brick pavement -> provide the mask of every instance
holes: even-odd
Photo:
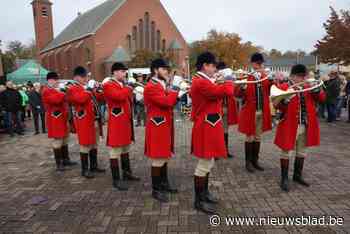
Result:
[[[322,147],[314,148],[306,162],[305,178],[313,184],[307,189],[291,182],[291,191],[287,193],[281,192],[278,185],[280,172],[279,165],[279,150],[272,144],[273,132],[264,135],[261,160],[266,169],[263,173],[247,174],[244,168],[243,146],[244,136],[238,135],[235,128],[230,130],[230,149],[237,157],[231,160],[219,160],[212,174],[211,189],[221,200],[219,207],[220,215],[265,217],[271,216],[331,215],[344,217],[344,226],[321,227],[317,226],[229,226],[210,227],[207,216],[192,209],[193,185],[192,175],[197,161],[188,154],[190,143],[190,122],[179,120],[176,124],[176,156],[170,163],[170,174],[176,176],[175,181],[181,193],[171,196],[171,203],[161,204],[151,198],[150,164],[143,154],[143,128],[136,128],[137,144],[133,147],[131,155],[134,172],[142,178],[142,182],[133,182],[128,192],[120,192],[112,188],[109,169],[105,175],[98,175],[94,180],[86,180],[79,176],[80,166],[63,173],[56,172],[52,153],[45,135],[32,136],[31,131],[24,136],[12,138],[0,135],[0,233],[115,233],[119,234],[130,233],[167,233],[171,234],[180,233],[269,233],[350,233],[350,124],[340,123],[330,125],[322,122]],[[99,154],[100,165],[108,169],[109,165],[107,149],[102,141]],[[75,160],[79,159],[76,141],[73,136],[70,141],[71,149],[71,157]]]

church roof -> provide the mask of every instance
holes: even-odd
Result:
[[[122,47],[118,47],[118,48],[114,50],[111,56],[105,61],[108,62],[127,62],[131,61],[131,57],[130,56]]]
[[[299,63],[304,65],[309,66],[315,65],[316,61],[316,57],[312,55],[308,55],[304,56],[299,58],[300,59],[294,58],[279,58],[275,59],[267,58],[265,62],[265,65],[268,66],[272,66],[287,67],[295,65]]]
[[[94,34],[122,5],[127,1],[125,0],[108,0],[79,16],[72,22],[56,37],[41,51],[45,52],[58,47],[69,42]]]

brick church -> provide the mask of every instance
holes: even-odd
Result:
[[[38,50],[38,58],[46,69],[57,71],[64,79],[69,79],[75,66],[82,65],[88,68],[95,79],[100,80],[109,75],[109,69],[112,63],[119,61],[125,62],[130,61],[136,50],[146,49],[155,52],[171,53],[175,63],[179,68],[185,67],[186,61],[189,50],[186,42],[160,1],[161,0],[108,0],[94,8],[82,14],[79,14],[59,35],[54,38],[53,30],[52,3],[48,0],[32,0],[35,27],[36,43]]]

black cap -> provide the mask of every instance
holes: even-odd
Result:
[[[298,65],[294,65],[291,70],[291,75],[300,75],[305,76],[308,72],[308,71],[305,65],[301,64],[296,64]]]
[[[30,81],[28,81],[27,84],[28,87],[33,87],[33,83]]]
[[[197,70],[201,70],[203,66],[205,63],[208,64],[212,64],[216,65],[217,63],[216,58],[214,54],[210,52],[205,52],[201,54],[197,57],[197,59],[196,66]]]
[[[75,68],[73,74],[74,76],[78,76],[85,77],[87,76],[87,71],[84,67],[80,66],[79,66]]]
[[[150,68],[153,73],[154,68],[155,69],[162,68],[168,68],[170,67],[168,63],[163,59],[161,58],[157,58],[159,59],[156,59],[151,62],[151,66]]]
[[[129,69],[122,63],[117,62],[113,64],[111,68],[111,73],[113,74],[114,71],[118,71],[121,70],[125,71]]]
[[[217,64],[217,68],[218,70],[222,70],[226,68],[227,68],[227,66],[225,62],[220,62]]]
[[[54,80],[58,80],[59,78],[58,74],[55,72],[49,72],[46,77],[47,80],[54,79]]]
[[[251,63],[264,63],[265,59],[264,61],[264,57],[261,53],[257,52],[258,53],[254,53],[251,57]]]

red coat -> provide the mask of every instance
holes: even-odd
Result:
[[[300,106],[300,100],[299,95],[295,95],[290,101],[287,105],[283,104],[276,105],[277,107],[282,113],[283,118],[279,123],[277,129],[274,143],[283,150],[288,151],[295,149],[295,143],[296,143]],[[304,93],[305,97],[306,113],[307,119],[306,136],[307,134],[306,146],[309,147],[316,146],[320,144],[320,132],[319,123],[316,110],[315,103],[319,101],[322,102],[325,100],[326,96],[324,92],[322,92],[315,94],[308,92]],[[288,84],[283,84],[280,88],[285,90],[288,88]]]
[[[68,123],[68,105],[65,98],[65,93],[59,91],[53,88],[48,87],[44,87],[42,91],[42,96],[44,105],[46,112],[46,121],[48,132],[48,138],[63,138],[69,135]]]
[[[225,96],[233,95],[234,91],[233,83],[226,82],[225,84],[219,85],[213,83],[208,79],[198,74],[193,77],[190,93],[192,100],[192,109],[191,118],[194,122],[192,130],[192,152],[196,157],[208,159],[222,157],[226,157],[227,153],[224,138],[224,130],[222,120],[222,101]]]
[[[73,107],[74,119],[74,123],[78,137],[79,144],[85,146],[92,145],[96,144],[96,131],[95,127],[96,113],[92,97],[93,93],[84,89],[84,87],[80,85],[72,85],[67,91],[67,97],[69,102]]]
[[[172,91],[167,91],[158,81],[151,79],[147,84],[144,90],[144,101],[147,112],[146,126],[145,133],[145,155],[151,158],[170,158],[172,153],[174,153],[174,130],[173,113],[173,109],[177,102],[178,92]]]
[[[238,114],[239,113],[238,108],[238,104],[234,96],[228,96],[227,99],[227,113],[228,125],[230,126],[232,125],[236,125],[238,122],[239,117]]]
[[[255,84],[248,84],[246,90],[236,89],[235,92],[236,96],[242,98],[244,103],[240,111],[239,117],[238,130],[242,133],[248,136],[254,136],[256,132],[256,101]],[[262,81],[263,106],[263,132],[268,131],[272,129],[272,122],[270,106],[270,99],[269,97],[270,93],[270,89],[272,82],[268,80]],[[252,76],[248,76],[248,81],[253,81],[256,79]],[[265,79],[263,78],[267,76],[264,74],[262,74],[261,79]]]
[[[118,147],[130,145],[133,139],[133,131],[132,106],[132,90],[126,86],[122,87],[117,81],[111,79],[103,84],[104,95],[106,102],[108,106],[108,125],[107,142],[107,146],[114,147]]]

